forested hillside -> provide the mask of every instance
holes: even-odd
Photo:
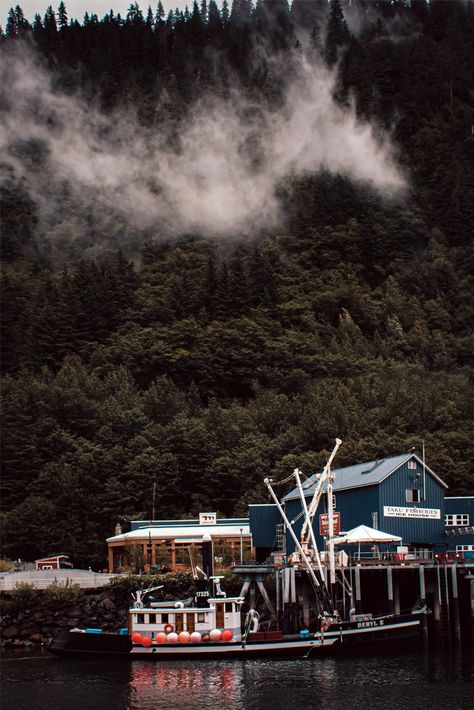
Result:
[[[20,7],[11,10],[2,40],[2,342],[3,554],[30,559],[58,549],[70,553],[77,564],[103,565],[106,539],[118,518],[150,518],[155,481],[157,517],[191,516],[207,508],[228,516],[246,514],[248,502],[266,501],[262,478],[287,476],[296,465],[309,475],[322,465],[336,435],[343,440],[338,466],[400,453],[425,444],[428,465],[450,485],[450,494],[474,494],[473,443],[474,6],[460,0],[331,0],[264,0],[203,3],[183,13],[131,6],[125,18],[111,14],[69,21],[64,3],[29,25]]]

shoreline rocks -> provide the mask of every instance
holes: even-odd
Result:
[[[40,600],[24,609],[15,608],[15,602],[3,594],[1,599],[2,613],[0,621],[0,627],[1,649],[10,650],[46,646],[58,631],[69,628],[82,627],[100,627],[106,630],[114,631],[126,626],[128,609],[120,606],[112,593],[86,594],[82,600],[76,600],[71,604],[59,604],[57,609],[51,608],[51,604]]]

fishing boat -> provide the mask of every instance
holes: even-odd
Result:
[[[382,647],[395,648],[401,643],[412,642],[420,638],[420,628],[424,614],[423,609],[404,615],[379,616],[361,615],[348,622],[324,619],[319,630],[314,632],[304,629],[295,634],[283,634],[279,631],[258,631],[258,617],[251,615],[241,632],[241,614],[242,598],[209,598],[209,607],[161,607],[158,612],[154,606],[132,607],[129,612],[130,628],[113,633],[94,629],[74,629],[59,632],[49,646],[49,652],[62,656],[101,655],[125,655],[131,658],[145,658],[158,660],[212,658],[216,659],[258,657],[315,656],[319,654],[334,654],[363,649],[370,650]]]
[[[264,480],[279,510],[286,527],[295,542],[291,563],[306,575],[314,591],[319,612],[317,623],[311,628],[293,629],[293,633],[284,633],[279,629],[265,629],[261,626],[259,613],[253,608],[244,613],[244,596],[228,597],[221,587],[222,578],[212,574],[213,561],[212,542],[208,535],[203,538],[203,569],[195,568],[196,593],[193,598],[178,602],[155,601],[152,595],[162,587],[152,587],[135,591],[129,612],[127,627],[113,633],[91,628],[60,631],[52,640],[48,651],[63,656],[96,655],[114,655],[161,660],[210,658],[215,659],[259,657],[311,656],[387,648],[392,649],[421,640],[421,627],[428,609],[423,606],[404,614],[388,614],[377,616],[370,614],[356,614],[352,608],[347,619],[342,618],[337,601],[337,587],[342,586],[343,594],[347,592],[347,583],[343,575],[338,577],[335,562],[333,524],[331,463],[341,442],[336,438],[336,445],[320,477],[311,503],[307,507],[298,468],[293,473],[300,491],[304,524],[298,538],[275,493],[270,479]],[[322,494],[328,496],[329,531],[328,566],[325,570],[316,545],[312,521]]]

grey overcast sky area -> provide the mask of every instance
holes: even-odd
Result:
[[[100,19],[111,10],[125,16],[129,7],[133,4],[132,0],[64,0],[69,19],[78,19],[81,23],[86,11],[90,14],[95,13]],[[42,18],[50,4],[56,12],[60,0],[55,3],[44,0],[0,0],[1,11],[0,15],[3,28],[10,8],[19,4],[28,20],[32,22],[37,12]],[[170,9],[184,9],[187,4],[190,9],[194,0],[161,0],[167,15]],[[154,13],[159,0],[150,2],[143,0],[137,3],[145,14],[150,4]],[[218,0],[217,5],[221,4]]]

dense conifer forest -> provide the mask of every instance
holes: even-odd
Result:
[[[28,23],[19,5],[10,11],[2,36],[2,312],[2,518],[4,555],[29,559],[57,550],[71,554],[76,565],[103,565],[106,539],[120,518],[150,518],[155,481],[157,518],[192,516],[207,508],[225,516],[246,515],[248,502],[267,501],[261,480],[267,475],[282,479],[297,466],[309,475],[322,465],[336,435],[343,440],[338,466],[426,447],[427,462],[449,485],[451,495],[474,494],[473,392],[474,56],[474,6],[460,0],[263,0],[203,1],[182,12],[131,5],[125,18],[113,13],[69,21],[65,3]]]

